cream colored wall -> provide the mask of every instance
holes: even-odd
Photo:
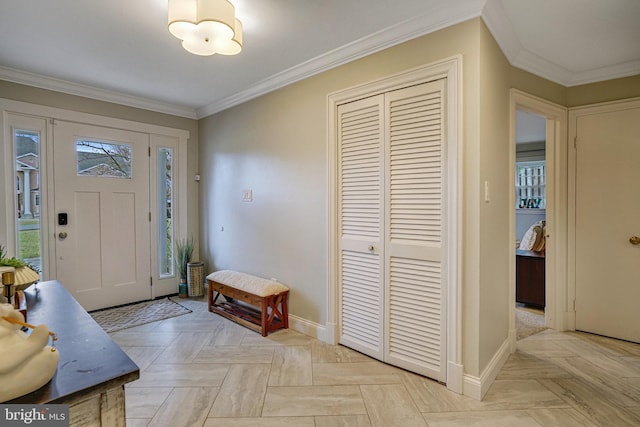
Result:
[[[188,179],[188,228],[199,246],[198,238],[200,234],[199,228],[198,187],[192,178],[198,169],[198,128],[196,120],[189,119],[150,111],[81,97],[0,80],[0,98],[10,99],[23,102],[115,118],[186,130],[190,132],[190,138],[188,142],[188,156],[187,163],[190,179]]]
[[[480,185],[476,190],[483,194],[485,181],[489,187],[489,201],[483,196],[480,206],[480,241],[479,322],[479,363],[481,373],[500,347],[508,339],[509,313],[509,280],[506,260],[510,257],[509,232],[509,218],[513,211],[509,207],[509,195],[513,190],[513,180],[509,179],[509,128],[508,124],[509,110],[509,63],[486,27],[483,23],[480,27],[480,77],[481,87],[480,118],[481,151],[480,164]]]
[[[576,86],[567,88],[567,101],[565,105],[568,107],[573,107],[598,103],[618,100],[636,97],[640,97],[640,75],[636,75],[630,77],[622,78],[601,82]]]
[[[202,120],[200,124],[201,148],[201,209],[204,257],[214,269],[235,268],[265,277],[274,277],[291,287],[290,310],[291,314],[321,325],[326,325],[327,297],[328,187],[327,154],[327,97],[330,93],[384,77],[459,54],[463,56],[463,82],[465,102],[463,108],[464,144],[473,153],[478,145],[478,113],[477,34],[480,21],[476,19],[394,47],[320,74]],[[477,225],[474,215],[469,215],[470,223],[465,225],[465,271],[477,270]],[[241,202],[242,189],[253,189],[254,202]],[[466,347],[477,350],[477,333],[471,331],[464,336],[475,344]],[[477,156],[471,155],[468,167],[477,169]],[[471,310],[477,311],[477,302],[471,302]],[[469,240],[476,240],[476,245],[466,245]],[[474,274],[463,280],[473,280]]]

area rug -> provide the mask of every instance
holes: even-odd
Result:
[[[107,309],[95,311],[89,313],[100,326],[107,332],[113,332],[169,318],[191,313],[191,310],[175,302],[169,298],[154,300]]]
[[[545,320],[544,315],[537,314],[520,308],[516,308],[516,339],[520,340],[548,329],[545,325]]]

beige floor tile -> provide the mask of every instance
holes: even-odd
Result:
[[[568,407],[568,404],[536,380],[496,380],[491,386],[481,403],[482,409],[501,410],[513,410],[540,407],[552,408],[559,407]]]
[[[531,355],[521,352],[517,352],[510,355],[507,361],[498,375],[496,379],[529,379],[552,378],[570,378],[570,374],[547,359]]]
[[[572,357],[578,355],[575,351],[568,348],[564,345],[562,341],[556,340],[550,340],[546,341],[540,340],[521,340],[516,343],[516,347],[518,351],[543,358],[556,357]]]
[[[396,368],[374,360],[369,362],[337,363],[327,363],[313,364],[313,385],[367,384],[387,384],[400,383],[402,380],[402,371]]]
[[[141,379],[126,385],[127,423],[129,427],[142,427],[153,421],[152,425],[186,425],[217,427],[325,427],[406,426],[411,424],[435,426],[509,426],[578,427],[640,425],[640,345],[577,332],[558,332],[550,329],[517,342],[517,352],[511,355],[482,402],[454,393],[435,381],[383,364],[346,347],[327,344],[290,330],[276,331],[265,337],[231,321],[207,311],[206,299],[188,299],[181,302],[194,313],[110,334],[141,368]],[[310,377],[313,385],[286,385],[292,383],[308,383]]]
[[[137,419],[127,418],[126,421],[126,427],[146,427],[150,421],[150,419]]]
[[[538,408],[540,409],[532,409],[527,411],[541,426],[546,427],[598,427],[591,420],[574,409],[570,408],[552,409]]]
[[[130,418],[153,418],[153,417],[172,391],[170,387],[165,388],[155,387],[147,388],[143,387],[137,388],[133,387],[127,389],[125,392],[126,416]]]
[[[364,403],[358,386],[297,386],[293,387],[269,387],[266,394],[262,417],[281,416],[304,416],[327,415],[355,415],[366,414]]]
[[[269,386],[283,386],[312,385],[312,374],[311,351],[310,346],[283,346],[274,348],[274,355],[268,382]]]
[[[403,375],[403,384],[404,384],[420,412],[444,412],[467,411],[477,409],[483,406],[481,402],[466,396],[461,395],[451,391],[441,384],[435,381],[406,371]]]
[[[312,363],[341,363],[356,362],[371,361],[371,358],[364,355],[349,348],[339,345],[331,345],[318,340],[314,340],[311,342],[312,356]]]
[[[217,324],[216,327],[210,330],[213,334],[209,341],[204,345],[209,346],[238,346],[241,344],[245,334],[253,332],[250,330],[225,319],[225,322]]]
[[[249,417],[259,417],[261,414],[269,376],[270,366],[267,364],[230,365],[228,373],[222,385],[219,393],[208,416],[211,417],[226,417],[230,418]]]
[[[538,380],[544,385],[568,403],[575,409],[593,421],[596,425],[609,426],[635,426],[640,425],[640,418],[630,411],[617,405],[602,394],[598,388],[580,379],[574,378],[563,378],[559,379],[544,379]]]
[[[164,347],[121,347],[125,352],[138,366],[141,371],[145,369],[164,351]]]
[[[151,364],[145,371],[141,373],[140,379],[132,383],[130,387],[216,387],[221,385],[228,371],[228,366],[220,364]]]
[[[609,357],[602,356],[588,360],[582,357],[566,358],[553,359],[556,364],[577,378],[581,379],[598,389],[599,393],[605,396],[611,401],[617,404],[625,407],[636,406],[640,403],[640,391],[617,376],[620,370],[606,366],[606,364],[602,367],[593,363]]]
[[[244,346],[207,346],[202,348],[198,355],[194,358],[193,363],[228,363],[232,364],[245,363],[266,363],[270,364],[273,360],[274,348],[265,346],[252,347]]]
[[[368,416],[366,415],[348,415],[344,416],[315,416],[315,427],[372,427]]]
[[[272,417],[268,418],[208,418],[203,427],[315,427],[313,417]]]
[[[209,342],[213,334],[209,332],[182,332],[171,344],[164,349],[164,350],[154,362],[167,364],[176,363],[191,363],[196,357],[200,351],[204,346],[205,342]]]
[[[280,330],[269,333],[267,337],[262,337],[260,333],[252,331],[244,336],[242,343],[242,345],[264,345],[297,346],[310,346],[312,341],[315,340],[311,337],[290,329]]]
[[[525,411],[478,411],[476,412],[434,413],[424,414],[424,417],[427,422],[429,427],[530,427],[540,427],[540,424],[530,415]]]
[[[360,386],[369,418],[373,427],[385,427],[389,426],[408,427],[428,427],[424,419],[413,402],[407,390],[403,384],[387,384],[385,385],[364,385]]]
[[[126,330],[117,332],[111,335],[111,337],[120,347],[165,347],[171,344],[178,336],[180,332],[128,332]]]
[[[150,422],[149,426],[170,427],[187,427],[202,426],[204,423],[218,391],[218,388],[198,387],[183,387],[181,388],[175,388]]]

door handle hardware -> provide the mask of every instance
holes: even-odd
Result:
[[[67,237],[67,233],[65,232],[60,232],[58,235],[59,239],[63,240]]]
[[[369,245],[371,246],[368,246],[368,250],[371,252],[374,252],[375,249],[373,245]]]
[[[640,237],[636,236],[633,236],[629,238],[629,242],[633,245],[639,245],[640,243]]]

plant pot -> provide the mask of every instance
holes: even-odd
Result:
[[[188,296],[188,288],[187,283],[181,281],[179,284],[179,289],[178,296],[181,298],[187,298]]]

